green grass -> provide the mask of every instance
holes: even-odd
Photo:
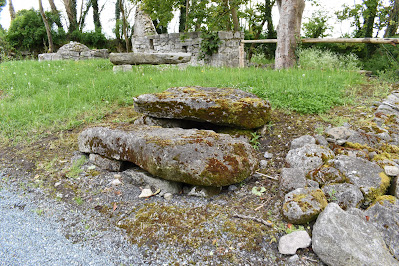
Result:
[[[362,83],[362,77],[355,73],[336,70],[305,70],[297,68],[288,70],[278,71],[250,68],[239,69],[232,68],[190,67],[182,70],[175,66],[134,66],[132,72],[113,73],[111,63],[107,60],[92,60],[88,61],[58,61],[48,62],[26,61],[13,61],[0,64],[0,136],[4,139],[11,139],[18,140],[29,137],[38,136],[57,130],[73,128],[81,123],[99,120],[107,113],[120,106],[132,105],[133,97],[145,93],[160,92],[170,87],[179,86],[203,86],[232,87],[250,91],[269,100],[274,108],[281,108],[306,113],[320,113],[328,111],[332,106],[348,103],[351,98],[346,96],[347,89],[352,85]]]

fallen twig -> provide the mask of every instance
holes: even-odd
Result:
[[[267,175],[259,172],[256,172],[256,174],[258,174],[264,177],[266,177],[273,180],[278,181],[278,178]]]
[[[237,214],[233,215],[233,218],[236,218],[252,220],[259,223],[263,224],[267,226],[273,226],[273,223],[266,221],[260,218],[255,217],[247,216]]]

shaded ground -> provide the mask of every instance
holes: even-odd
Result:
[[[284,160],[289,148],[291,140],[305,134],[315,135],[323,132],[326,127],[341,125],[347,123],[358,126],[370,123],[372,112],[371,103],[376,99],[374,94],[376,85],[365,85],[351,92],[357,103],[353,106],[343,106],[335,108],[327,115],[304,115],[288,111],[274,110],[272,116],[272,122],[259,132],[262,136],[259,140],[259,155],[262,159],[264,152],[272,153],[273,157],[268,162],[268,167],[260,172],[264,175],[256,174],[234,188],[224,188],[220,194],[211,198],[190,197],[184,194],[176,195],[170,201],[158,196],[139,200],[140,188],[131,185],[122,173],[105,172],[82,161],[77,153],[77,136],[84,128],[94,125],[85,125],[72,131],[60,132],[50,135],[32,144],[23,146],[0,147],[0,169],[7,169],[3,184],[17,184],[21,189],[59,202],[66,203],[70,210],[80,214],[73,219],[57,217],[64,225],[62,233],[75,243],[102,241],[99,232],[116,231],[121,237],[129,239],[132,245],[138,246],[145,262],[151,264],[160,264],[164,263],[179,265],[187,263],[196,264],[285,264],[289,256],[280,255],[277,250],[278,237],[298,228],[283,221],[280,214],[281,202],[277,181],[281,168],[285,166]],[[138,115],[129,107],[124,107],[106,116],[101,122],[102,126],[129,126]],[[309,247],[298,252],[301,259],[299,263],[304,265],[321,264]],[[234,214],[239,214],[263,219],[272,223],[270,227],[252,220],[235,218]],[[254,186],[267,189],[262,196],[254,195],[251,191]],[[116,178],[122,180],[122,184],[115,186],[110,183]],[[58,213],[49,209],[43,209],[45,213]],[[312,224],[304,227],[310,234]],[[120,262],[128,264],[128,259]],[[63,216],[62,212],[55,215]]]

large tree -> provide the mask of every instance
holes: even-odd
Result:
[[[11,21],[15,19],[16,15],[15,10],[13,5],[12,0],[9,0],[9,11],[11,19]]]
[[[277,47],[276,52],[275,65],[276,69],[280,69],[293,67],[296,62],[296,58],[295,51],[297,47],[297,43],[299,42],[302,17],[305,5],[305,0],[277,0],[277,4],[279,11],[280,16],[279,23],[277,30]]]
[[[77,12],[77,4],[76,0],[63,0],[64,5],[67,15],[69,23],[69,27],[68,29],[69,33],[71,33],[76,30],[78,29]]]
[[[387,27],[384,36],[385,38],[394,36],[396,34],[399,24],[399,1],[395,0],[393,0],[392,7],[389,13],[387,21]]]
[[[39,11],[43,20],[44,24],[45,24],[46,32],[48,39],[49,47],[48,52],[51,53],[54,51],[54,46],[52,37],[51,28],[49,24],[48,20],[44,11],[42,3],[42,0],[39,0]]]

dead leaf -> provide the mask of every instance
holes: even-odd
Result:
[[[115,202],[113,205],[113,210],[114,212],[117,208],[117,204]]]

